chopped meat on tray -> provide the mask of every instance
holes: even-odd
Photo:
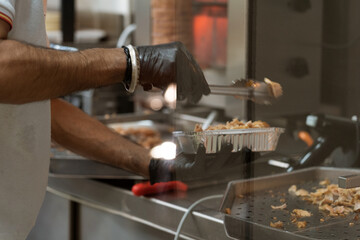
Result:
[[[329,179],[326,179],[322,181],[321,180],[319,184],[324,186],[327,185],[325,186],[330,185],[330,183]]]
[[[274,223],[272,222],[270,222],[270,226],[274,228],[277,228],[282,229],[284,227],[284,223],[282,221],[278,221]]]
[[[350,213],[360,211],[360,193],[358,188],[350,189],[344,189],[340,188],[335,184],[331,184],[325,180],[320,182],[321,185],[327,185],[326,188],[319,188],[314,192],[309,193],[309,195],[302,195],[303,199],[315,205],[318,205],[320,210],[327,212],[331,216],[340,216],[347,215]]]
[[[240,129],[259,128],[268,128],[271,126],[267,123],[262,121],[253,121],[255,122],[250,121],[246,122],[240,121],[236,118],[229,122],[228,122],[224,125],[225,124],[220,124],[208,127],[205,131],[212,130],[219,130],[236,129]],[[204,131],[202,128],[202,126],[198,124],[196,124],[195,127],[194,132],[200,132]]]
[[[305,228],[307,226],[307,222],[305,221],[298,221],[296,224],[298,228]]]
[[[296,191],[295,194],[297,196],[308,196],[309,194],[309,192],[308,191],[303,189],[300,189]]]
[[[294,209],[291,214],[293,216],[298,218],[309,217],[312,215],[309,211],[304,210],[300,209]]]
[[[297,186],[296,185],[292,185],[288,190],[288,191],[291,195],[295,195],[295,194],[297,190]]]
[[[161,138],[160,133],[156,130],[151,129],[146,127],[134,128],[128,128],[126,129],[124,128],[119,127],[113,130],[117,131],[116,132],[124,136],[128,136],[132,138],[131,139],[135,140],[135,142],[147,149],[150,149],[162,143],[163,142]]]
[[[275,206],[271,205],[271,208],[275,210],[279,209],[282,210],[286,208],[287,206],[287,204],[285,203],[279,206]]]

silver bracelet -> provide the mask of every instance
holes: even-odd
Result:
[[[140,73],[140,64],[139,55],[136,48],[131,45],[126,46],[129,50],[130,55],[131,59],[132,67],[132,72],[131,83],[129,87],[128,92],[132,93],[134,92],[139,81]]]

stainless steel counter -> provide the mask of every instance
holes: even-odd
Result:
[[[225,179],[202,183],[198,183],[196,188],[192,184],[187,192],[175,192],[158,195],[151,197],[135,197],[130,190],[131,184],[142,179],[141,177],[98,163],[76,156],[65,151],[54,151],[50,166],[50,175],[48,185],[48,194],[38,220],[38,225],[27,240],[54,239],[59,235],[60,230],[66,239],[73,240],[124,239],[173,239],[177,228],[182,217],[189,207],[198,200],[208,196],[224,194],[228,181],[244,177],[244,170],[233,169],[232,174],[226,174]],[[219,210],[222,198],[207,201],[199,204],[187,218],[181,232],[181,239],[229,239],[226,235],[223,223],[224,216]],[[111,119],[101,119],[106,124],[146,120],[150,120],[161,124],[164,119],[169,119],[161,115],[144,115],[136,116],[132,115]],[[257,172],[251,171],[256,175],[267,175],[275,172],[279,169],[272,169],[265,160],[264,166],[253,167]],[[61,229],[56,229],[44,234],[44,225],[51,221],[63,224],[64,220],[69,222]],[[189,122],[187,115],[178,115],[177,123],[186,126],[192,126]],[[114,183],[122,182],[130,181],[129,186],[120,186]],[[200,118],[196,118],[195,122],[202,122]],[[116,235],[121,234],[121,239]],[[104,180],[93,180],[100,178]]]
[[[168,233],[174,235],[181,218],[190,205],[201,198],[213,195],[223,194],[227,184],[221,184],[213,186],[191,189],[186,192],[169,193],[158,195],[154,197],[138,197],[133,195],[131,191],[113,186],[99,181],[87,179],[73,179],[49,177],[48,191],[63,198],[76,202],[82,205],[115,215],[123,217],[130,221],[134,221]],[[199,205],[187,219],[182,230],[182,239],[230,239],[226,236],[223,224],[223,214],[218,211],[220,206],[221,198],[210,200]]]

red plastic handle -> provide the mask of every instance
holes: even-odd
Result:
[[[187,191],[188,187],[185,183],[179,181],[175,181],[156,183],[152,185],[151,185],[149,181],[145,182],[136,184],[132,187],[132,191],[134,195],[139,196],[150,195],[171,191],[176,190],[183,191]]]

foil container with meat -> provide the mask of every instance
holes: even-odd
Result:
[[[177,141],[179,146],[184,153],[195,154],[200,144],[204,145],[206,149],[206,153],[215,153],[221,150],[222,145],[225,143],[231,143],[233,146],[233,152],[241,151],[244,148],[248,148],[254,152],[273,151],[276,149],[280,135],[284,132],[283,128],[270,127],[268,128],[260,128],[238,129],[213,130],[198,132],[180,132],[182,131],[173,132],[173,136]]]

